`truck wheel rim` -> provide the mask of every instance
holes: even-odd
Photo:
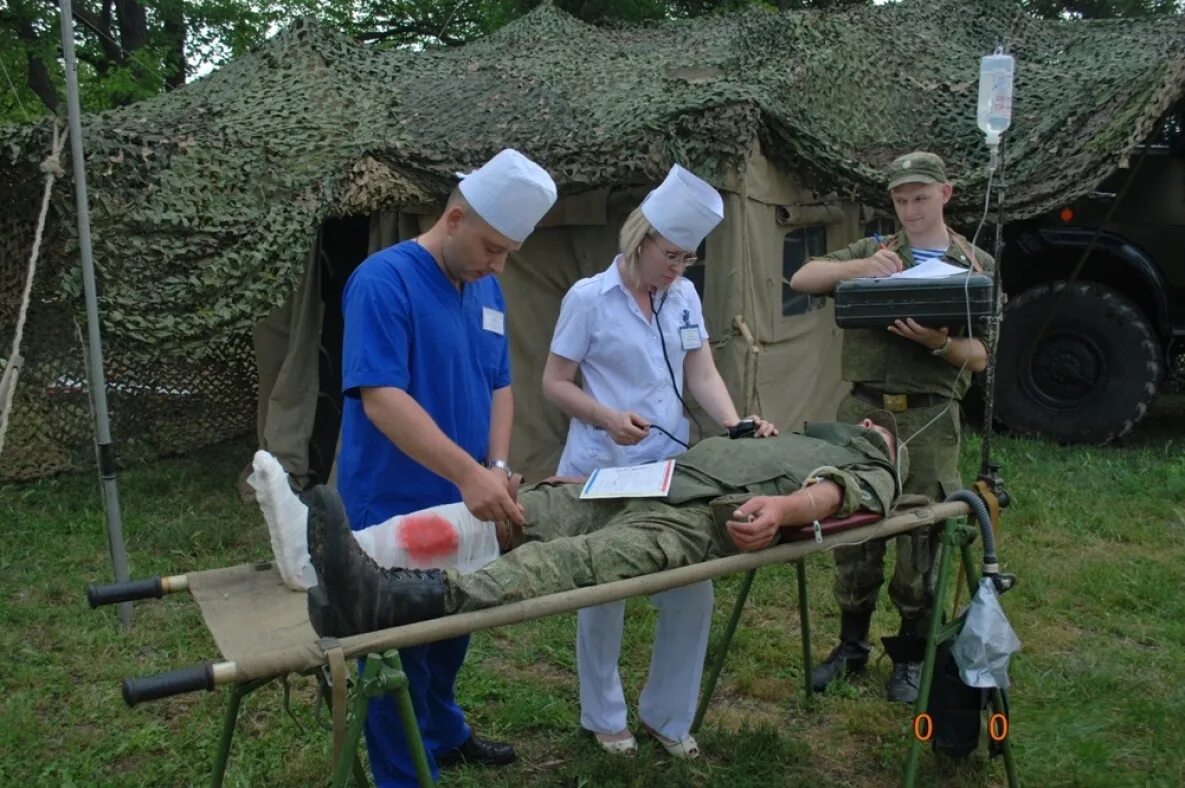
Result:
[[[1055,408],[1073,408],[1104,387],[1109,376],[1109,368],[1104,352],[1091,338],[1080,333],[1068,331],[1050,331],[1034,351],[1032,362],[1025,369],[1025,387],[1030,395],[1040,403]]]

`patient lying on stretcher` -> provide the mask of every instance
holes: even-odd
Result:
[[[779,527],[808,524],[831,515],[846,516],[861,510],[885,514],[908,471],[907,455],[887,429],[867,419],[859,424],[809,423],[804,431],[759,441],[708,438],[677,458],[669,493],[664,499],[580,500],[580,484],[542,483],[524,488],[519,495],[527,525],[504,543],[504,555],[483,566],[466,565],[466,557],[495,551],[474,548],[474,539],[495,540],[495,524],[478,521],[459,503],[395,518],[355,533],[350,531],[340,499],[332,489],[318,485],[297,501],[274,458],[260,452],[252,479],[269,525],[278,567],[290,587],[307,589],[310,621],[319,635],[341,637],[681,567],[744,550],[759,550],[775,542]]]

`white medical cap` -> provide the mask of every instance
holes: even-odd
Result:
[[[723,199],[711,185],[676,163],[671,169],[662,184],[651,192],[642,203],[641,210],[651,225],[666,239],[687,252],[694,252],[709,232],[723,220]]]
[[[516,150],[505,148],[478,169],[468,174],[457,173],[462,179],[459,185],[460,192],[476,213],[495,230],[516,243],[522,243],[556,201],[557,191],[553,180],[544,169]]]

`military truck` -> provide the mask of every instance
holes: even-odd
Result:
[[[1185,346],[1185,102],[1167,114],[1156,135],[1133,153],[1127,168],[1120,169],[1083,198],[1030,220],[1006,224],[1001,283],[1008,296],[998,349],[995,411],[999,423],[1017,433],[1047,436],[1068,443],[1107,443],[1128,433],[1145,414],[1175,358]]]

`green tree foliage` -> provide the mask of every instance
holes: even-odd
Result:
[[[183,85],[201,63],[220,63],[261,42],[270,31],[302,14],[318,12],[325,0],[285,0],[263,3],[240,0],[73,0],[73,12],[83,109],[94,111],[135,101]],[[64,79],[60,57],[59,4],[54,0],[10,0],[0,6],[0,120],[29,120],[47,112],[64,111]]]
[[[1159,14],[1181,13],[1183,4],[1180,0],[1022,0],[1024,6],[1032,13],[1043,18],[1100,19],[1141,17]]]

